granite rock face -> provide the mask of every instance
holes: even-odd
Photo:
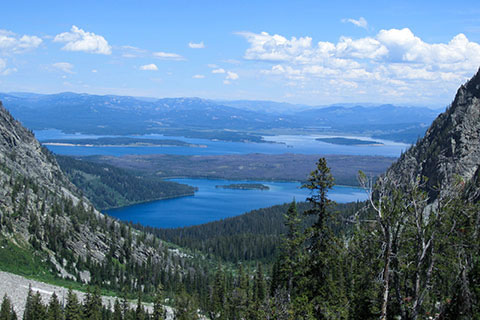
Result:
[[[459,88],[454,100],[444,113],[440,114],[434,121],[423,138],[402,155],[398,161],[391,166],[386,175],[401,184],[406,184],[413,179],[420,177],[427,177],[426,189],[432,202],[444,195],[459,181],[466,186],[467,195],[478,199],[479,187],[480,169],[480,69],[473,78]]]
[[[30,250],[34,248],[39,255],[50,260],[57,270],[52,270],[60,276],[74,278],[81,274],[91,270],[64,270],[65,264],[57,262],[62,260],[59,252],[64,249],[72,253],[75,258],[90,259],[98,263],[103,262],[108,253],[119,259],[126,249],[125,245],[130,244],[129,255],[136,263],[143,263],[148,260],[158,264],[167,258],[165,254],[166,250],[161,241],[151,242],[158,244],[154,247],[135,240],[139,234],[135,229],[129,234],[120,231],[129,229],[125,225],[97,211],[92,205],[67,178],[63,173],[57,163],[54,156],[37,141],[33,133],[24,127],[10,115],[0,102],[0,239]],[[52,246],[52,237],[55,237],[55,242]]]

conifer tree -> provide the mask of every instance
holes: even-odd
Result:
[[[198,315],[197,308],[192,298],[187,293],[184,288],[180,288],[180,292],[178,292],[175,297],[175,307],[174,320],[195,320],[199,319]]]
[[[209,314],[211,319],[224,319],[224,313],[223,311],[227,309],[225,305],[226,298],[225,277],[222,269],[220,265],[219,265],[215,274],[213,286],[211,290],[211,306]]]
[[[55,292],[54,292],[51,297],[48,307],[47,312],[47,320],[63,320],[63,311],[58,299],[58,298]]]
[[[306,242],[308,245],[308,259],[306,259],[305,272],[302,284],[305,288],[305,293],[309,301],[313,306],[314,314],[317,319],[345,319],[348,313],[346,308],[347,302],[344,289],[344,279],[343,268],[341,259],[341,242],[335,236],[332,230],[332,226],[334,222],[328,209],[333,202],[327,198],[329,190],[334,186],[334,180],[326,161],[323,157],[317,163],[316,169],[312,171],[307,183],[301,186],[310,190],[312,195],[306,200],[312,204],[312,209],[306,211],[306,215],[313,215],[317,218],[312,227],[306,229]]]
[[[152,320],[164,320],[165,318],[165,309],[163,305],[164,300],[163,299],[163,292],[161,284],[157,287],[156,295],[155,293],[154,307],[152,316]]]
[[[141,291],[139,291],[138,296],[137,302],[137,306],[135,312],[135,320],[145,320],[146,313],[144,308],[142,304],[142,296]]]
[[[34,318],[33,311],[33,307],[32,302],[33,304],[33,293],[32,289],[31,284],[29,284],[29,288],[26,300],[26,302],[23,317],[24,320],[33,320]]]
[[[31,319],[40,320],[45,320],[46,318],[46,308],[42,301],[40,293],[37,291],[33,296],[31,301],[31,305],[32,311],[30,314],[33,318]]]
[[[113,320],[121,320],[123,319],[123,315],[122,308],[118,299],[115,299],[114,306],[113,316]]]
[[[0,309],[0,320],[16,320],[17,316],[13,308],[12,302],[11,301],[9,297],[5,294],[3,298],[2,303]]]
[[[65,320],[81,320],[83,319],[83,315],[80,303],[79,302],[77,295],[75,294],[71,288],[68,290],[67,297],[67,303],[65,309]]]

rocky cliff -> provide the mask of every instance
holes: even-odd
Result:
[[[173,255],[164,244],[152,235],[143,233],[98,212],[91,204],[66,177],[58,166],[54,156],[37,141],[32,133],[13,118],[0,102],[0,250],[17,250],[38,257],[37,261],[44,262],[53,274],[78,281],[91,282],[93,278],[98,285],[107,283],[117,289],[125,285],[121,269],[145,265],[148,261],[150,269],[156,268],[160,273],[177,268],[172,264]],[[127,287],[140,285],[133,271]],[[0,265],[15,268],[16,261],[2,261]]]
[[[454,100],[444,113],[440,114],[434,121],[423,138],[402,155],[398,161],[385,174],[403,185],[415,177],[427,177],[426,187],[431,201],[435,201],[439,196],[450,191],[453,185],[460,181],[465,185],[469,197],[478,198],[479,193],[480,163],[480,69],[473,78],[459,88]]]

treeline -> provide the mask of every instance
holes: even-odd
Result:
[[[44,304],[39,292],[34,292],[30,286],[26,300],[25,307],[22,318],[24,320],[80,320],[84,319],[93,320],[162,320],[166,319],[167,313],[164,305],[164,298],[161,290],[157,290],[153,307],[148,309],[142,304],[141,295],[138,296],[136,307],[132,308],[130,302],[125,296],[120,300],[117,298],[112,306],[110,302],[106,306],[102,301],[99,288],[88,289],[82,302],[75,293],[69,288],[65,303],[60,302],[58,297],[55,292],[51,296],[48,303]],[[17,320],[19,318],[15,311],[11,299],[6,295],[4,295],[0,309],[0,320]],[[184,305],[178,305],[179,308],[174,311],[174,319],[198,319],[197,310],[190,309],[186,310],[181,307]]]
[[[165,181],[154,175],[142,175],[105,164],[101,164],[78,160],[72,157],[56,155],[57,161],[72,183],[76,185],[84,194],[96,207],[101,210],[116,207],[118,207],[165,198],[175,197],[194,194],[195,188],[187,185],[181,184],[175,182]]]
[[[282,237],[287,231],[283,221],[289,205],[283,204],[251,211],[241,215],[200,225],[171,229],[161,229],[145,226],[135,225],[135,228],[154,234],[162,239],[192,250],[197,250],[210,257],[219,257],[224,261],[235,263],[245,261],[261,261],[265,263],[272,263],[278,252]],[[346,204],[337,204],[329,209],[343,217],[349,217],[362,208],[365,203],[348,203]],[[311,204],[304,202],[298,202],[297,207],[301,214],[311,208]],[[310,226],[313,222],[313,218],[306,218],[304,224]]]

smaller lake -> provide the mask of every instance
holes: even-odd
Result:
[[[290,202],[295,198],[298,201],[304,201],[309,195],[309,191],[305,189],[300,189],[300,183],[292,182],[246,181],[196,179],[171,179],[169,180],[198,187],[198,191],[192,196],[150,202],[106,211],[110,215],[124,221],[138,222],[144,225],[161,228],[173,228],[201,224],[238,215],[252,210]],[[365,192],[359,188],[343,186],[336,186],[329,193],[329,198],[339,203],[343,203],[366,199]],[[216,188],[215,185],[227,185],[233,183],[260,183],[268,186],[270,190],[241,190]]]

